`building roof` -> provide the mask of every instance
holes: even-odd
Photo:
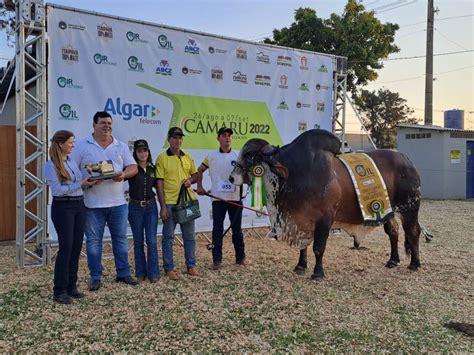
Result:
[[[400,124],[396,127],[401,128],[415,129],[426,130],[431,130],[449,132],[461,132],[474,133],[474,130],[467,130],[452,128],[447,128],[435,125],[428,125],[408,124]]]

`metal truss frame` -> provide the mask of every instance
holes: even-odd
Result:
[[[346,99],[347,95],[346,91],[347,81],[347,75],[344,70],[339,69],[334,72],[333,106],[332,127],[332,132],[338,137],[340,141],[344,144],[345,140],[345,133],[346,111]],[[338,61],[341,58],[337,58]]]
[[[33,266],[45,266],[50,260],[47,242],[47,187],[43,178],[43,167],[46,160],[47,151],[47,128],[46,45],[45,9],[43,0],[15,0],[15,22],[16,44],[15,67],[16,93],[16,238],[16,262],[18,267]],[[33,71],[32,77],[27,79],[26,70]],[[31,88],[32,92],[27,91]]]

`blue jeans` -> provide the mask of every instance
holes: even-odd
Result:
[[[126,277],[130,276],[130,267],[128,259],[128,243],[126,234],[127,226],[128,205],[123,205],[105,208],[87,208],[85,232],[86,238],[86,247],[88,266],[89,267],[91,280],[100,280],[102,273],[102,246],[104,230],[106,223],[110,231],[117,277]]]
[[[176,225],[171,216],[172,215],[171,208],[175,204],[166,204],[169,214],[169,218],[164,223],[162,231],[162,242],[163,264],[165,272],[174,271],[173,254],[174,233]],[[184,246],[185,260],[187,268],[195,267],[196,263],[195,250],[195,245],[196,245],[194,233],[194,220],[181,224],[180,224]]]
[[[157,235],[158,217],[158,210],[156,202],[154,201],[143,207],[133,203],[129,203],[128,219],[132,230],[134,243],[135,271],[136,277],[158,278],[160,275],[158,263]],[[146,259],[144,249],[144,233],[146,238],[147,253],[148,260]]]

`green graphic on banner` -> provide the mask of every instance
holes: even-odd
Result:
[[[139,82],[137,86],[168,98],[173,103],[173,111],[169,127],[180,127],[184,130],[186,137],[182,147],[189,149],[215,149],[217,132],[223,126],[232,128],[234,132],[233,137],[233,147],[240,150],[247,140],[254,138],[261,138],[275,145],[282,145],[283,142],[265,102],[207,97],[168,93]],[[166,141],[164,147],[168,146]]]

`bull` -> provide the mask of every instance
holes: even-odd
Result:
[[[300,249],[300,256],[294,271],[299,274],[303,274],[307,267],[307,248],[313,241],[313,251],[316,262],[311,279],[318,281],[324,278],[323,257],[331,228],[340,228],[355,238],[354,242],[357,247],[360,234],[369,232],[372,227],[363,225],[363,220],[353,183],[345,166],[337,157],[342,144],[336,136],[325,130],[315,129],[304,132],[289,144],[279,148],[262,139],[252,139],[246,142],[241,151],[229,179],[235,185],[250,184],[253,166],[262,165],[265,170],[263,177],[270,222],[277,235]],[[390,150],[381,149],[367,153],[376,164],[385,182],[392,207],[399,216],[405,233],[405,250],[411,257],[409,269],[415,271],[421,266],[419,255],[419,241],[421,229],[418,220],[418,215],[421,199],[419,174],[410,160],[404,154]],[[390,240],[391,252],[386,267],[392,268],[398,266],[400,262],[398,250],[398,222],[394,217],[384,223],[384,229]]]

